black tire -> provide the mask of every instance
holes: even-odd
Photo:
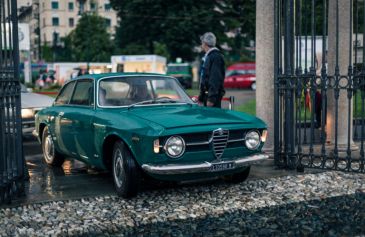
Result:
[[[116,191],[118,195],[124,198],[129,198],[133,197],[137,195],[141,176],[139,168],[131,153],[122,141],[117,141],[114,145],[112,159],[112,171],[113,179]]]
[[[58,167],[62,166],[63,162],[64,164],[65,157],[61,154],[55,149],[53,140],[49,132],[48,127],[45,127],[43,131],[42,138],[42,148],[44,160],[48,165]]]
[[[250,166],[243,171],[242,172],[231,175],[226,176],[224,177],[225,181],[236,184],[240,183],[244,181],[248,178],[250,171]]]

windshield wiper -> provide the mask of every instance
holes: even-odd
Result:
[[[130,105],[127,107],[129,111],[130,108],[132,108],[137,105],[148,104],[156,103],[155,102],[155,100],[144,100],[146,101],[141,101]]]
[[[153,101],[155,102],[164,103],[176,103],[181,102],[170,98],[157,98]]]
[[[128,110],[132,108],[137,105],[147,104],[164,103],[184,103],[189,104],[185,102],[180,102],[180,101],[169,98],[157,98],[152,100],[147,100],[135,103],[128,106]]]

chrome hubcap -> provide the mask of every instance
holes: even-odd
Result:
[[[48,161],[46,162],[51,162],[53,160],[53,156],[54,146],[52,138],[50,135],[48,135],[45,140],[44,148],[45,158]]]
[[[121,151],[119,149],[115,152],[115,156],[114,161],[115,162],[114,167],[114,179],[116,183],[117,186],[120,187],[122,186],[123,182],[124,169],[123,166],[123,159]]]

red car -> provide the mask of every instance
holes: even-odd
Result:
[[[256,69],[255,63],[251,62],[249,63],[237,63],[232,65],[228,67],[226,71],[226,75],[224,83],[224,87],[227,88],[251,88],[252,90],[256,90],[256,84],[255,67]]]

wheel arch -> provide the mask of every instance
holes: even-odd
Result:
[[[45,123],[43,122],[39,124],[39,127],[38,136],[41,143],[42,141],[43,132],[46,126],[49,126]]]
[[[135,154],[126,140],[119,135],[117,134],[110,134],[106,136],[103,142],[102,149],[102,161],[105,167],[109,170],[111,170],[112,160],[113,149],[115,142],[120,141],[124,143],[126,147],[131,153],[134,159],[136,160],[135,155]]]

